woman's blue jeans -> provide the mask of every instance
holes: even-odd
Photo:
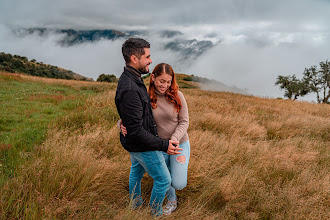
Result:
[[[171,185],[169,189],[166,193],[166,195],[169,201],[174,201],[178,198],[176,198],[175,189],[180,190],[187,186],[188,167],[190,155],[190,145],[189,140],[179,145],[181,149],[182,148],[181,154],[175,155],[170,155],[164,152],[162,152],[169,170],[171,175],[172,181]],[[181,156],[183,156],[186,158],[177,158]]]
[[[141,179],[146,171],[149,175],[149,176],[153,178],[154,182],[150,200],[150,205],[152,210],[152,214],[158,215],[162,215],[162,206],[165,195],[169,188],[171,184],[171,177],[162,152],[158,151],[149,151],[145,152],[129,152],[131,156],[131,168],[129,180],[129,187],[130,197],[133,203],[133,207],[136,207],[142,204],[143,201],[141,197]]]

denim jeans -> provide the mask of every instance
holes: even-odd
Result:
[[[182,148],[181,154],[175,155],[170,155],[164,152],[162,152],[171,175],[172,181],[171,185],[169,189],[166,193],[166,195],[169,201],[174,201],[178,198],[176,198],[175,189],[180,190],[187,186],[188,167],[190,155],[190,145],[189,140],[179,145],[181,149]],[[181,161],[177,159],[180,156],[185,156],[185,161]]]
[[[143,201],[141,197],[141,179],[146,171],[149,175],[149,176],[153,178],[154,182],[150,200],[150,205],[152,210],[152,214],[157,215],[162,215],[162,206],[165,195],[169,188],[171,183],[171,176],[170,174],[164,158],[162,152],[158,151],[148,151],[146,152],[129,152],[131,156],[131,168],[129,180],[129,187],[130,197],[133,203],[133,206],[137,206],[141,205]]]

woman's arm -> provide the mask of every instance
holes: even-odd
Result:
[[[127,132],[126,128],[123,124],[121,118],[119,121],[118,119],[117,126],[118,128],[123,135],[124,136],[126,136]]]
[[[178,94],[181,101],[182,107],[178,116],[178,125],[175,130],[171,137],[171,141],[172,140],[180,141],[180,140],[187,132],[189,125],[189,116],[187,103],[183,95],[179,90],[178,93]]]

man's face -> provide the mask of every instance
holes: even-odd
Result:
[[[135,68],[142,72],[142,74],[146,74],[149,73],[149,66],[152,62],[150,54],[150,49],[148,48],[144,48],[145,53],[139,58],[141,59],[138,59],[137,64],[137,68]]]

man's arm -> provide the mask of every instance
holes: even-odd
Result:
[[[169,140],[169,144],[168,148],[167,153],[171,155],[181,154],[182,153],[178,151],[183,149],[178,147],[179,141],[171,140]],[[122,124],[122,120],[119,120],[117,123],[117,125],[124,137],[127,135],[127,131],[125,126]]]
[[[143,105],[141,101],[140,97],[136,91],[128,90],[122,93],[120,99],[123,100],[119,103],[121,111],[121,118],[127,130],[127,137],[128,137],[138,143],[142,144],[155,150],[158,150],[166,152],[168,151],[169,141],[161,139],[150,133],[143,127]]]

